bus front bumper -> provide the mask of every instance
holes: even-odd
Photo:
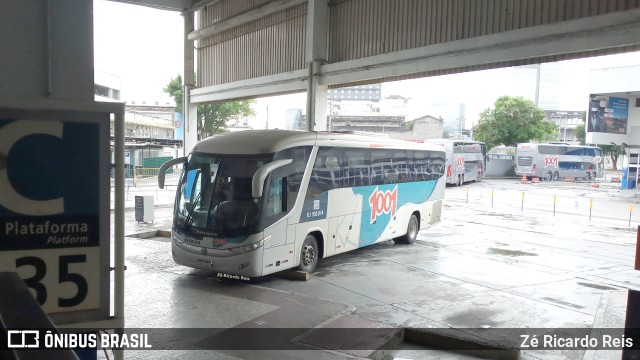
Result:
[[[262,275],[262,264],[264,247],[242,254],[234,254],[229,256],[229,250],[219,250],[200,247],[172,241],[172,255],[173,259],[177,264],[199,269],[214,271],[218,277],[230,277],[224,275],[236,275],[248,277],[257,277]]]

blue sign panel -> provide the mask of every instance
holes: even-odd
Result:
[[[301,215],[300,222],[306,222],[323,219],[327,219],[328,192],[325,191],[321,193],[310,199],[305,200],[302,211]]]
[[[23,279],[45,311],[52,313],[97,309],[101,306],[101,280],[104,258],[101,254],[101,236],[106,225],[107,247],[108,252],[108,221],[100,220],[104,210],[102,204],[108,202],[108,192],[104,193],[105,174],[105,150],[99,148],[108,144],[107,132],[108,114],[87,114],[72,112],[19,111],[10,109],[0,109],[0,271],[15,271]]]
[[[49,121],[5,121],[0,121],[1,150],[6,160],[5,169],[0,171],[0,185],[3,190],[0,196],[0,233],[2,237],[0,244],[0,251],[48,248],[88,246],[98,246],[99,192],[97,191],[99,184],[98,172],[99,160],[97,145],[99,134],[98,124],[68,123]]]

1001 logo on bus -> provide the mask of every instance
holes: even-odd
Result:
[[[395,215],[397,206],[397,184],[393,190],[381,191],[380,192],[377,186],[369,198],[369,202],[371,209],[371,216],[370,223],[374,222],[379,215],[391,213],[393,215]]]
[[[558,157],[546,156],[544,159],[545,163],[545,167],[550,166],[558,167]]]

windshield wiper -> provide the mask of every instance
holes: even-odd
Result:
[[[191,225],[193,219],[193,215],[195,211],[196,205],[197,207],[198,202],[201,198],[201,192],[199,192],[192,205],[188,212],[187,216],[185,220],[185,228],[189,228]]]

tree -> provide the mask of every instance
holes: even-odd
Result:
[[[617,161],[619,157],[622,153],[622,149],[620,145],[600,145],[599,147],[602,149],[605,156],[609,156],[612,161],[613,170],[617,170]]]
[[[183,88],[182,79],[179,73],[176,78],[172,79],[167,86],[163,88],[163,91],[167,93],[174,98],[175,105],[175,112],[183,113]]]
[[[519,97],[502,96],[496,100],[493,109],[488,108],[481,113],[479,121],[473,128],[474,139],[485,142],[488,150],[498,145],[515,146],[519,143],[533,141],[547,141],[555,139],[557,135],[557,126],[545,118],[544,111],[539,108],[536,104],[529,100]]]
[[[575,129],[575,135],[581,145],[584,145],[586,142],[586,138],[585,125],[578,125]]]
[[[251,106],[254,100],[242,100],[238,101],[232,101],[203,104],[199,104],[197,108],[198,120],[197,119],[198,139],[200,139],[222,133],[227,132],[227,126],[232,122],[236,122],[243,118],[254,115],[255,113]],[[177,112],[183,112],[183,88],[181,74],[169,82],[169,84],[162,90],[174,98]]]

